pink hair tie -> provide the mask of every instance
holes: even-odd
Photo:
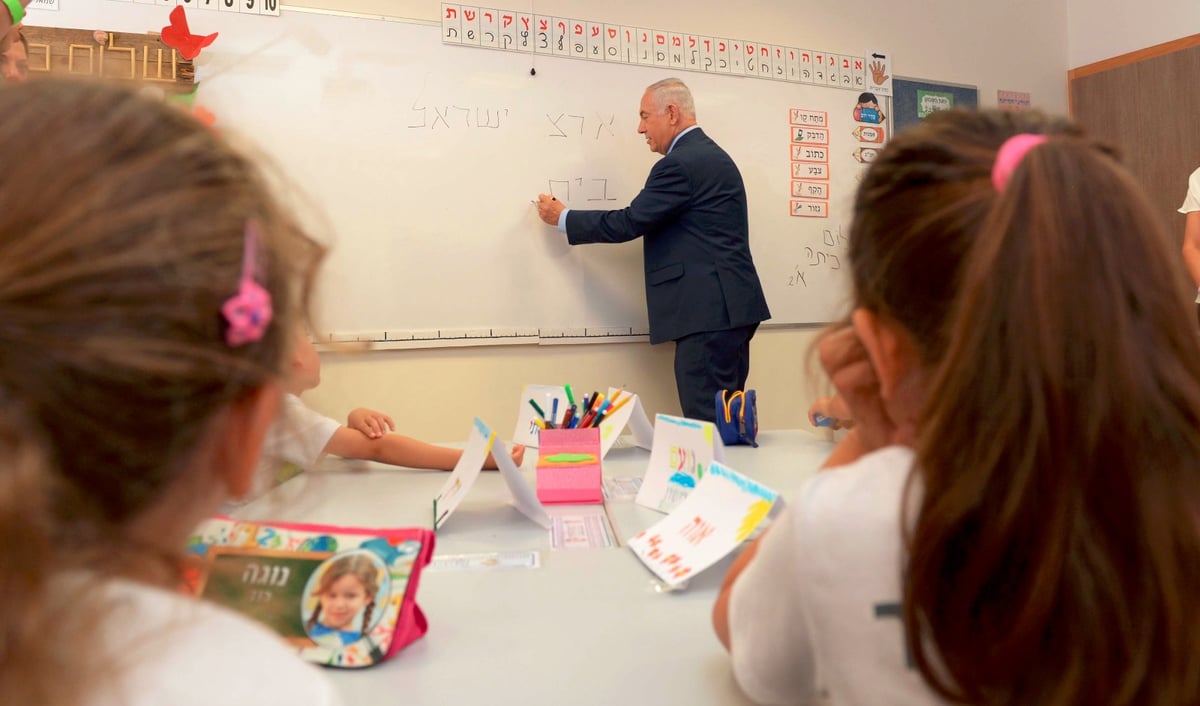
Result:
[[[1013,172],[1024,157],[1032,148],[1047,141],[1047,135],[1023,133],[1014,136],[1005,141],[998,151],[992,170],[992,182],[997,192],[1003,193]]]
[[[252,222],[248,222],[245,229],[243,261],[238,291],[235,295],[226,300],[221,310],[228,323],[225,339],[229,346],[236,347],[261,339],[271,321],[273,313],[270,294],[255,281],[255,256],[257,245],[257,226]]]

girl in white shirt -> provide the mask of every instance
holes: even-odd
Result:
[[[0,547],[0,703],[66,706],[235,705],[323,706],[341,703],[322,673],[300,660],[263,626],[180,593],[189,532],[227,499],[249,489],[263,439],[280,403],[280,380],[292,333],[304,317],[309,285],[322,253],[274,199],[256,167],[187,113],[124,89],[97,83],[44,79],[0,90],[0,153],[20,170],[0,170]]]
[[[827,464],[841,466],[806,483],[770,529],[732,565],[713,613],[717,635],[731,651],[735,676],[747,694],[761,703],[1059,705],[1200,703],[1200,612],[1195,609],[1200,573],[1200,339],[1187,303],[1188,281],[1140,188],[1110,154],[1067,124],[1032,113],[938,112],[893,140],[872,164],[857,194],[849,246],[855,305],[849,324],[821,340],[820,357],[855,424]]]

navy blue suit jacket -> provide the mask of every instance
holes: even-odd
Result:
[[[643,237],[645,280],[651,343],[658,343],[705,331],[719,331],[753,324],[771,318],[749,248],[747,198],[740,172],[728,154],[698,128],[680,137],[671,151],[654,165],[642,190],[625,209],[606,211],[570,209],[565,223],[568,240],[572,245],[588,243],[617,243]]]

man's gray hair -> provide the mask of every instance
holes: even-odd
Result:
[[[683,117],[694,120],[696,116],[693,98],[687,86],[679,78],[668,78],[656,82],[647,87],[647,91],[651,92],[655,105],[660,112],[665,111],[668,105],[673,104],[678,106]]]

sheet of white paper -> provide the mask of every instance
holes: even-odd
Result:
[[[632,403],[635,407],[634,411],[629,420],[628,425],[633,433],[636,446],[651,451],[654,438],[654,428],[639,398]]]
[[[616,544],[604,512],[579,515],[554,515],[550,532],[552,549],[581,549],[610,548]]]
[[[536,551],[527,552],[505,552],[470,554],[444,555],[435,556],[425,570],[434,572],[441,571],[479,571],[501,569],[522,568],[529,569],[541,567],[540,553]]]
[[[606,499],[615,502],[629,502],[633,501],[641,487],[643,478],[636,477],[621,477],[605,478],[603,488]]]
[[[703,476],[712,462],[723,457],[723,449],[714,425],[708,422],[658,414],[655,423],[653,448],[641,488],[636,498],[638,504],[664,512],[670,512],[684,500]]]
[[[558,399],[558,419],[562,418],[568,405],[566,392],[564,386],[529,384],[523,388],[519,401],[518,419],[512,439],[515,443],[521,443],[534,448],[538,447],[538,426],[533,422],[540,417],[529,403],[531,399],[540,407],[548,418],[552,413],[553,400]]]
[[[514,506],[525,515],[543,527],[550,528],[550,518],[543,504],[538,500],[535,490],[526,480],[513,461],[504,443],[497,439],[494,443],[494,455],[501,474],[512,495]]]
[[[776,492],[717,462],[713,462],[693,492],[669,515],[631,539],[627,544],[643,562],[660,578],[669,585],[676,587],[723,558],[751,534],[767,516],[778,497]]]
[[[434,499],[434,531],[440,529],[468,492],[478,477],[495,440],[495,435],[480,419],[475,418],[467,442],[459,461]]]

